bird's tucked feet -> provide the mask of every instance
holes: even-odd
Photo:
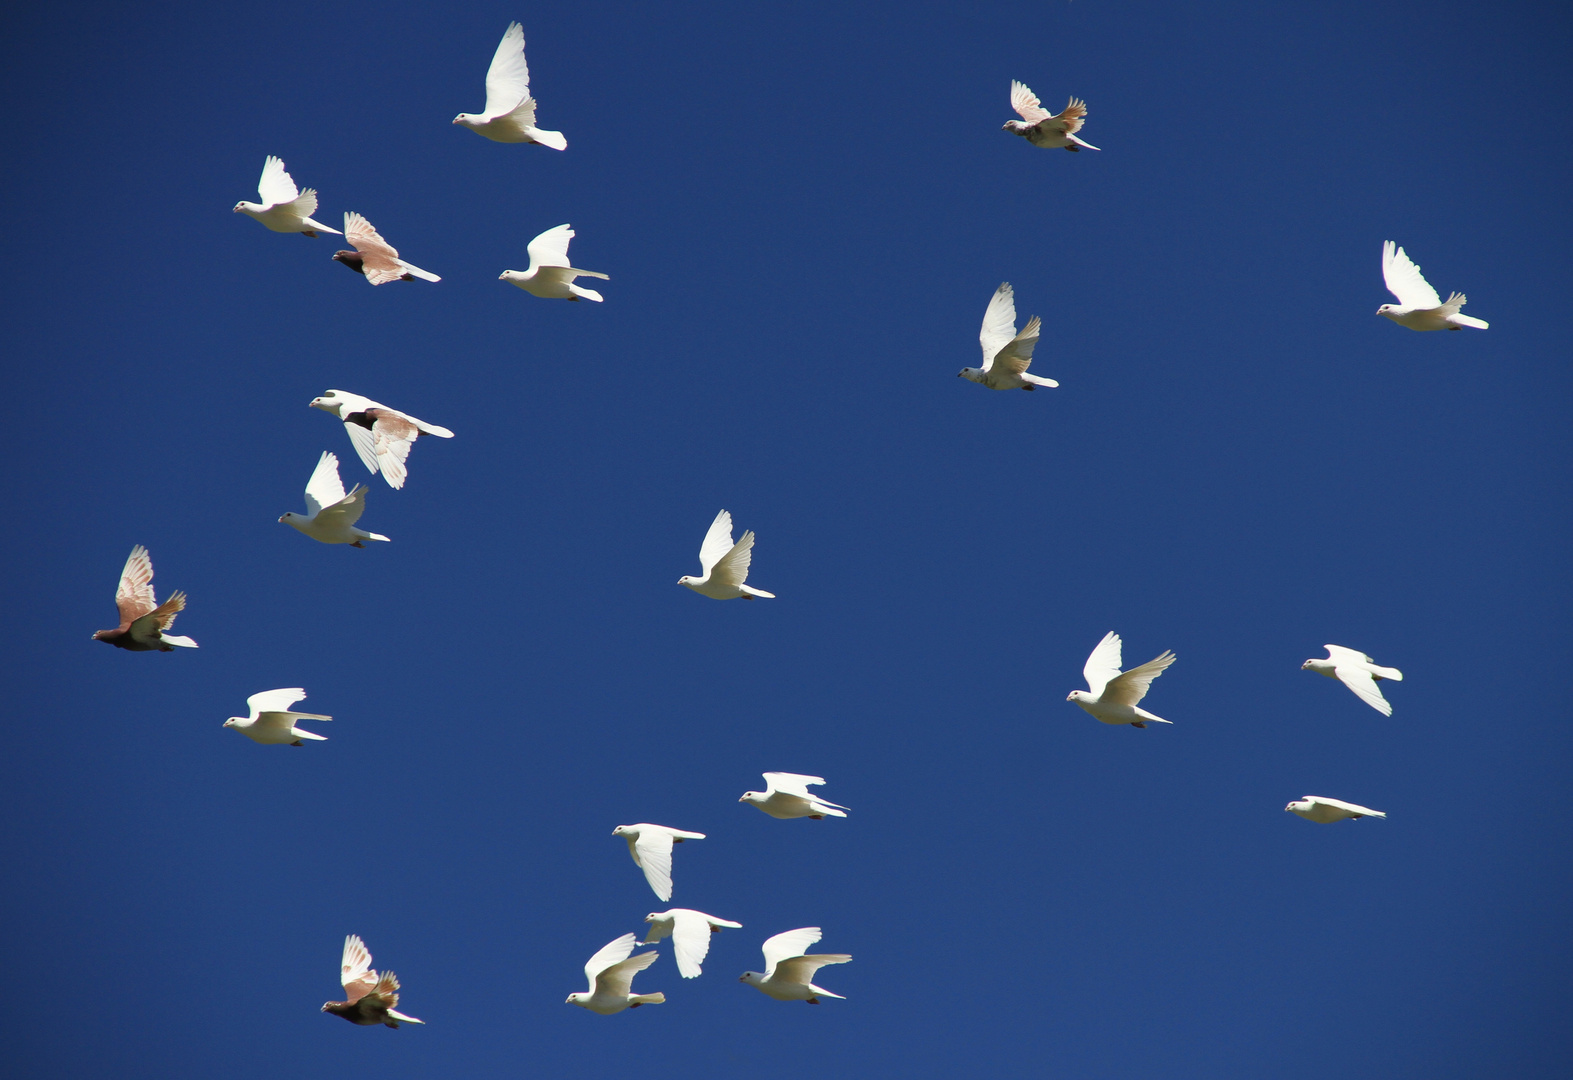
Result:
[[[295,747],[299,747],[303,746],[303,742],[300,740],[296,740],[288,744]]]
[[[1134,722],[1130,725],[1136,728],[1140,728],[1145,729],[1147,725],[1141,721]]]
[[[350,546],[364,549],[364,545],[363,542],[355,541]]]
[[[1032,384],[1027,384],[1022,387],[1023,390],[1028,391],[1034,391],[1036,388],[1036,386]]]
[[[819,999],[816,997],[811,997],[805,1000],[807,1004],[815,1005],[819,1004]]]
[[[1068,145],[1064,148],[1068,151],[1073,152],[1080,152],[1080,147],[1076,145]]]
[[[642,1002],[630,1003],[629,1008],[637,1008],[642,1006]]]

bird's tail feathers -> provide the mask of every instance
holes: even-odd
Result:
[[[816,995],[841,1000],[846,1000],[845,996],[828,991],[813,984],[809,984],[809,989]]]
[[[529,132],[530,138],[537,143],[544,145],[559,151],[565,150],[567,146],[567,140],[561,132],[538,129],[534,129]]]
[[[659,992],[649,994],[631,995],[629,1001],[630,1007],[638,1005],[651,1004],[658,1004],[665,1003],[664,993]]]
[[[399,260],[401,266],[409,273],[414,276],[430,282],[436,283],[442,281],[441,277],[430,272],[424,270],[406,262]]]
[[[1026,383],[1053,388],[1057,388],[1060,384],[1055,380],[1049,378],[1033,375],[1027,372],[1022,372],[1019,377]]]
[[[389,1017],[402,1022],[424,1025],[424,1021],[418,1019],[401,1013],[389,1008],[386,1013]]]
[[[832,804],[819,800],[812,800],[812,804],[817,812],[823,813],[828,816],[847,817],[847,813],[845,812],[848,808],[842,807],[837,804]]]
[[[188,637],[161,634],[160,639],[164,644],[169,645],[187,648],[199,648],[198,644],[192,639]]]
[[[316,734],[297,727],[292,727],[291,733],[295,738],[316,741],[328,741],[327,737]]]
[[[601,294],[594,290],[582,288],[570,282],[566,285],[571,294],[579,298],[591,300],[597,302],[603,302],[603,298]]]
[[[746,584],[738,586],[745,596],[765,598],[776,598],[775,594],[771,593],[748,586]]]
[[[1489,323],[1480,319],[1456,313],[1449,318],[1451,322],[1474,328],[1483,329],[1489,329]]]
[[[1173,725],[1172,722],[1157,716],[1137,706],[1134,710],[1141,719],[1148,722],[1155,722]]]
[[[357,530],[357,533],[361,539],[387,542],[391,542],[390,538],[379,534],[361,531]]]
[[[1087,149],[1099,150],[1101,149],[1086,142],[1073,133],[1067,133],[1065,137],[1069,141]]]
[[[1371,665],[1370,669],[1373,676],[1378,679],[1384,679],[1394,681],[1402,681],[1403,677],[1402,674],[1398,669]]]

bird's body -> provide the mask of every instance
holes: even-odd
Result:
[[[422,433],[450,439],[454,435],[449,429],[431,424],[357,394],[331,389],[309,402],[310,406],[332,414],[341,420],[358,455],[369,471],[381,474],[391,488],[402,488],[407,477],[406,460],[414,443]]]
[[[577,286],[574,282],[577,277],[586,276],[609,281],[609,274],[573,268],[568,259],[568,243],[577,233],[566,223],[539,234],[526,246],[530,261],[527,271],[504,270],[498,277],[537,297],[575,301],[583,299],[602,302],[603,298],[599,292]]]
[[[660,900],[669,901],[672,895],[671,862],[673,845],[688,839],[705,839],[705,834],[685,831],[648,823],[639,823],[632,825],[621,825],[614,829],[614,835],[623,837],[627,843],[632,859],[644,872],[647,882]]]
[[[95,632],[92,638],[128,651],[172,651],[176,648],[198,648],[197,643],[190,638],[166,633],[185,606],[187,597],[182,591],[173,592],[162,605],[158,604],[152,586],[153,570],[149,553],[143,545],[135,545],[123,569],[115,597],[120,620],[118,627]]]
[[[794,819],[801,818],[822,819],[827,816],[846,818],[848,808],[827,801],[808,791],[809,786],[823,785],[826,781],[820,777],[778,772],[762,773],[768,787],[765,792],[746,791],[739,801],[749,803],[768,815],[778,819]]]
[[[1122,640],[1115,632],[1109,631],[1094,649],[1084,667],[1084,674],[1089,686],[1089,691],[1073,691],[1066,697],[1102,723],[1143,728],[1148,722],[1172,723],[1137,706],[1145,696],[1152,681],[1176,660],[1175,654],[1167,651],[1150,661],[1126,672],[1121,672]]]
[[[1034,145],[1043,148],[1057,148],[1078,153],[1082,148],[1099,150],[1076,135],[1083,125],[1087,110],[1086,103],[1072,96],[1062,114],[1052,115],[1042,108],[1039,98],[1021,82],[1013,80],[1011,88],[1011,107],[1022,117],[1021,121],[1007,121],[1002,129],[1025,138]]]
[[[763,943],[762,949],[766,963],[765,973],[747,971],[739,979],[775,999],[783,1001],[803,1001],[818,1005],[820,997],[845,998],[814,984],[811,980],[822,966],[851,962],[852,956],[845,954],[826,954],[804,955],[804,950],[821,939],[822,933],[819,927],[805,927],[772,936]]]
[[[372,958],[363,941],[356,934],[346,937],[341,964],[341,980],[346,1000],[325,1002],[320,1011],[336,1015],[356,1025],[367,1026],[382,1024],[396,1029],[401,1021],[420,1025],[425,1022],[397,1011],[400,984],[393,971],[376,972],[370,968]]]
[[[1290,802],[1284,810],[1316,823],[1333,823],[1343,820],[1365,817],[1386,818],[1386,812],[1377,811],[1359,805],[1325,797],[1306,795],[1301,800]]]
[[[1007,282],[998,287],[987,308],[980,333],[983,362],[980,368],[965,367],[957,375],[995,390],[1034,390],[1037,386],[1058,387],[1057,381],[1030,374],[1028,370],[1040,332],[1040,319],[1034,315],[1018,335],[1015,329],[1015,313],[1012,286]]]
[[[1455,292],[1444,302],[1422,275],[1420,269],[1394,241],[1385,241],[1383,248],[1382,269],[1386,287],[1400,301],[1397,305],[1383,304],[1376,313],[1414,331],[1457,330],[1463,327],[1487,329],[1490,325],[1482,320],[1460,314],[1460,310],[1467,302],[1464,294]]]
[[[1330,678],[1336,678],[1370,706],[1385,715],[1392,716],[1392,706],[1386,700],[1376,683],[1380,680],[1402,681],[1402,673],[1397,669],[1376,665],[1370,657],[1357,650],[1327,643],[1328,658],[1308,658],[1302,665],[1302,670],[1310,670]]]
[[[602,1015],[610,1015],[642,1005],[665,1003],[664,993],[632,994],[631,981],[634,975],[654,963],[660,955],[655,951],[629,956],[636,947],[636,934],[628,933],[604,946],[587,963],[584,970],[589,982],[589,991],[570,994],[565,1001]]]
[[[725,928],[741,928],[741,923],[725,920],[691,909],[674,908],[664,912],[647,914],[645,921],[651,925],[642,944],[652,944],[670,936],[673,941],[675,958],[682,978],[694,978],[702,973],[702,964],[709,950],[711,936]]]
[[[366,486],[358,485],[346,495],[338,469],[338,459],[330,452],[323,452],[305,490],[307,514],[284,513],[278,520],[289,525],[305,535],[326,544],[347,544],[360,548],[365,540],[388,541],[388,537],[360,529],[356,525],[365,508]]]
[[[337,235],[338,231],[312,220],[311,215],[316,212],[318,203],[317,194],[313,188],[300,192],[280,159],[270,155],[266,160],[259,184],[260,202],[240,201],[234,208],[234,212],[244,213],[258,221],[271,231],[283,233],[299,233],[312,238],[323,232]]]
[[[514,22],[509,25],[495,53],[486,78],[486,106],[481,114],[460,113],[453,121],[493,141],[505,143],[537,143],[560,151],[566,149],[567,142],[562,133],[540,129],[535,126],[536,101],[529,92],[529,73],[524,54],[525,41],[521,24]]]
[[[345,235],[356,251],[336,251],[332,258],[361,274],[374,286],[397,280],[409,281],[417,278],[438,283],[442,278],[400,259],[397,250],[390,245],[362,215],[352,212],[344,214]]]
[[[754,598],[775,598],[773,594],[749,586],[745,583],[751,563],[751,553],[755,537],[752,531],[745,532],[741,539],[734,544],[732,540],[732,517],[724,508],[713,521],[702,543],[700,558],[703,573],[699,577],[687,576],[680,578],[678,583],[700,594],[713,599]]]
[[[284,688],[254,694],[247,699],[249,717],[231,717],[224,723],[259,744],[302,746],[303,740],[326,741],[326,737],[295,726],[295,722],[302,719],[324,721],[332,721],[332,716],[291,711],[288,706],[307,697],[302,688]]]

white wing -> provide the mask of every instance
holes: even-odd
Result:
[[[852,958],[849,954],[818,954],[783,959],[774,975],[778,981],[809,985],[819,969],[824,966],[851,962]]]
[[[247,704],[250,711],[250,717],[254,719],[264,712],[284,712],[289,710],[290,705],[305,698],[307,693],[301,688],[282,688],[254,694],[247,699]]]
[[[654,832],[647,828],[642,830],[634,845],[639,864],[643,871],[649,884],[660,900],[669,901],[672,894],[671,867],[672,852],[674,840],[672,834],[666,831]]]
[[[1135,706],[1145,697],[1153,680],[1175,661],[1175,654],[1167,651],[1159,656],[1110,680],[1099,698],[1107,703]]]
[[[1386,286],[1404,307],[1425,309],[1441,306],[1441,301],[1436,291],[1423,277],[1419,268],[1394,241],[1385,241],[1383,248],[1382,270]]]
[[[354,525],[361,517],[365,508],[365,498],[368,488],[364,485],[358,485],[338,502],[328,505],[316,516],[316,520],[324,525],[346,527]]]
[[[1011,106],[1028,124],[1036,124],[1050,116],[1041,106],[1039,98],[1027,87],[1019,81],[1013,79],[1011,87]]]
[[[373,431],[353,422],[345,422],[344,426],[357,454],[369,471],[376,473],[378,469],[376,440]]]
[[[1370,657],[1358,650],[1336,645],[1328,644],[1323,646],[1328,652],[1328,659],[1334,662],[1335,666],[1349,665],[1358,667],[1364,664],[1374,663]]]
[[[1039,338],[1040,322],[1038,316],[1033,316],[1018,334],[996,353],[991,364],[985,365],[988,370],[1000,369],[1019,375],[1026,371],[1030,365],[1033,351]]]
[[[1373,675],[1362,666],[1358,667],[1337,663],[1334,669],[1335,676],[1362,700],[1385,716],[1392,716],[1392,706],[1385,699]]]
[[[1119,675],[1122,661],[1121,639],[1117,633],[1110,630],[1098,644],[1090,655],[1082,671],[1089,687],[1090,694],[1095,698],[1101,695],[1107,683]]]
[[[511,22],[495,53],[486,78],[486,98],[485,113],[488,118],[493,118],[512,112],[529,94],[529,74],[524,55],[525,41],[521,23]]]
[[[740,587],[746,580],[751,563],[751,550],[754,544],[755,534],[751,531],[746,531],[742,537],[710,570],[711,582]]]
[[[1358,815],[1385,818],[1387,813],[1374,810],[1363,806],[1332,798],[1308,795],[1303,797],[1306,800],[1338,808]]]
[[[306,486],[305,495],[308,514],[314,516],[327,507],[331,506],[345,498],[345,491],[339,474],[337,457],[332,452],[323,452]]]
[[[541,267],[571,267],[568,257],[569,242],[577,233],[566,223],[541,233],[528,243],[527,252],[530,258],[530,271]]]
[[[296,199],[300,193],[290,174],[286,172],[283,161],[275,156],[270,156],[266,158],[259,184],[260,202],[266,207],[290,202]]]
[[[986,310],[980,333],[980,340],[983,356],[982,371],[990,370],[994,357],[1011,342],[1015,335],[1015,314],[1012,286],[1007,282],[1000,285],[993,296]]]
[[[357,1001],[376,986],[378,979],[377,973],[371,970],[372,956],[359,935],[348,935],[345,940],[341,963],[341,982],[348,1002]]]
[[[812,800],[817,798],[807,790],[809,785],[825,785],[825,778],[804,775],[778,772],[768,772],[763,774],[769,790]]]
[[[708,574],[713,566],[723,558],[733,547],[732,531],[733,525],[730,513],[723,508],[712,522],[702,543],[700,558],[702,572]]]
[[[660,954],[657,950],[630,957],[606,968],[592,981],[591,992],[623,997],[631,994],[631,981],[635,973],[648,967],[658,959]]]
[[[762,951],[767,965],[764,974],[767,979],[771,976],[782,961],[803,955],[807,948],[821,939],[822,931],[817,927],[808,927],[787,931],[770,937],[762,945]]]
[[[596,978],[606,969],[626,959],[636,946],[636,934],[628,933],[609,943],[592,956],[585,966],[584,970],[589,983],[589,989],[593,993],[595,989]]]
[[[674,922],[671,936],[673,941],[675,959],[682,978],[694,978],[702,973],[702,964],[708,953],[712,933],[708,919],[701,913],[686,909],[679,909],[674,912]]]

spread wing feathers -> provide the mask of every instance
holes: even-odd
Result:
[[[357,454],[369,471],[374,473],[378,471],[377,454],[374,435],[372,431],[353,422],[345,422],[344,427]]]
[[[604,946],[588,960],[584,968],[589,984],[590,991],[594,993],[597,976],[606,969],[626,959],[636,946],[636,934],[628,933],[616,939]]]
[[[1360,665],[1374,662],[1372,658],[1356,649],[1330,644],[1323,645],[1328,653],[1328,659],[1333,661],[1337,665]]]
[[[755,538],[753,531],[747,531],[736,544],[710,569],[710,580],[715,583],[741,587],[746,580],[751,563],[751,552]]]
[[[316,515],[316,521],[324,523],[330,523],[346,526],[354,525],[361,517],[365,508],[365,495],[368,489],[365,485],[357,485],[350,493],[337,502],[329,505]]]
[[[675,960],[682,978],[695,978],[703,972],[701,966],[708,953],[712,931],[708,920],[697,913],[680,912],[675,915],[672,936]]]
[[[308,514],[315,516],[324,509],[338,503],[347,496],[339,473],[337,456],[330,452],[323,452],[306,486],[305,493]]]
[[[571,268],[568,258],[568,250],[569,242],[577,233],[566,223],[541,233],[528,243],[527,252],[530,258],[530,270],[545,266]]]
[[[318,209],[318,196],[315,189],[307,189],[289,203],[291,212],[302,218],[310,218]],[[329,232],[335,231],[323,226],[317,226]]]
[[[283,161],[275,156],[270,155],[266,159],[259,183],[260,202],[265,206],[276,206],[296,200],[300,193],[290,174],[286,171]]]
[[[770,772],[762,774],[770,791],[779,792],[810,800],[817,800],[817,796],[807,791],[810,785],[823,785],[827,782],[820,777],[780,772]]]
[[[1386,286],[1404,307],[1427,309],[1441,306],[1441,301],[1436,291],[1423,277],[1420,269],[1394,241],[1385,241],[1383,248],[1382,270]]]
[[[723,509],[718,514],[710,526],[702,543],[700,558],[703,573],[708,573],[733,547],[732,531],[733,525],[730,513]]]
[[[1029,88],[1019,81],[1013,80],[1011,86],[1011,106],[1028,124],[1036,124],[1050,116],[1041,106],[1040,100]]]
[[[1019,334],[1009,341],[996,355],[989,370],[1003,370],[1019,375],[1026,371],[1030,365],[1034,348],[1039,338],[1040,320],[1037,316],[1033,316]]]
[[[1387,816],[1385,812],[1376,811],[1367,807],[1332,798],[1306,795],[1303,799],[1317,803],[1334,807],[1359,815],[1383,818]]]
[[[803,956],[807,948],[821,939],[823,931],[818,927],[806,927],[780,933],[768,938],[762,945],[762,952],[767,965],[764,974],[767,979],[773,975],[781,963],[789,959]]]
[[[634,843],[635,860],[642,869],[649,884],[657,896],[664,901],[670,900],[672,892],[671,868],[673,836],[665,832],[655,834],[645,831]]]
[[[486,77],[486,99],[485,112],[488,118],[495,118],[514,111],[529,94],[529,73],[524,54],[525,41],[521,23],[512,22],[508,27],[495,53]]]
[[[344,234],[353,247],[363,255],[362,267],[369,281],[374,285],[401,278],[405,271],[404,264],[399,260],[397,250],[388,243],[362,215],[348,211],[344,216]]]
[[[1339,664],[1334,667],[1335,676],[1362,700],[1385,716],[1392,716],[1392,706],[1385,699],[1372,674],[1362,666],[1358,667],[1350,665]]]
[[[1061,131],[1068,135],[1078,132],[1081,128],[1088,110],[1085,102],[1073,96],[1069,98],[1066,109],[1057,116],[1050,118],[1048,122],[1038,126]]]
[[[390,1009],[398,1005],[400,984],[395,974],[391,971],[385,971],[380,974],[371,990],[364,995],[366,1000],[384,1009]],[[369,972],[368,976],[376,976],[375,972]]]
[[[341,981],[347,1002],[353,1003],[373,990],[378,984],[378,973],[371,969],[372,957],[360,936],[352,934],[346,937],[341,962]]]
[[[847,954],[817,954],[800,956],[782,960],[773,975],[778,981],[810,984],[816,972],[823,966],[847,963],[853,959]]]
[[[163,637],[162,632],[172,626],[178,613],[184,609],[186,602],[186,595],[177,589],[165,602],[143,616],[132,621],[127,631],[134,640],[150,644],[158,644]],[[180,642],[190,641],[182,638],[173,640]]]
[[[372,434],[374,450],[378,466],[386,481],[394,488],[401,488],[407,476],[405,464],[413,443],[421,433],[415,424],[389,410],[368,410],[375,418]]]
[[[1102,694],[1107,683],[1119,675],[1122,661],[1122,641],[1117,633],[1110,631],[1101,640],[1090,655],[1084,666],[1083,673],[1089,687],[1090,694],[1096,698]]]
[[[152,584],[153,570],[148,550],[141,544],[134,546],[123,569],[117,588],[116,602],[122,621],[128,624],[152,611],[157,606]]]
[[[1153,680],[1175,661],[1175,654],[1167,651],[1159,656],[1110,680],[1105,687],[1100,699],[1104,702],[1134,706],[1145,697]]]
[[[986,310],[979,338],[983,356],[982,371],[990,370],[994,357],[1012,341],[1015,335],[1015,313],[1012,287],[1007,281],[998,287]]]
[[[287,712],[290,705],[307,697],[303,688],[282,688],[254,694],[247,699],[247,705],[253,718],[264,712]]]
[[[616,996],[625,996],[631,993],[631,982],[634,975],[654,963],[660,956],[659,951],[651,951],[629,957],[602,970],[592,981],[591,992]]]

